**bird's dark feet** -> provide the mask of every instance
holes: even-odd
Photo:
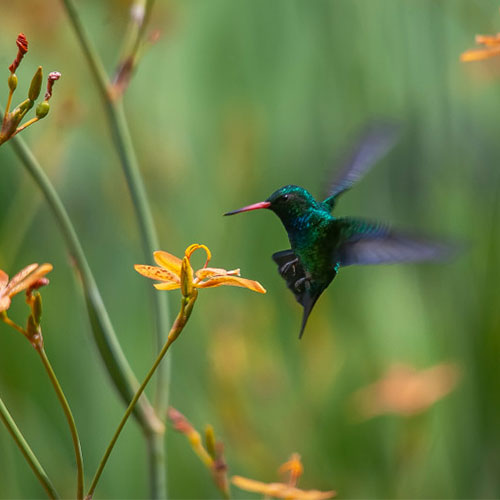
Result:
[[[301,293],[310,288],[310,282],[308,278],[304,277],[299,279],[294,283],[294,286],[297,292]]]
[[[299,263],[299,259],[297,258],[294,259],[284,264],[283,265],[281,270],[282,274],[287,274],[291,267],[294,275],[296,271],[295,266],[295,265]]]

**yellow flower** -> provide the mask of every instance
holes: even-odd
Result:
[[[12,297],[17,294],[23,291],[40,285],[44,285],[48,283],[48,280],[37,283],[49,272],[53,269],[52,265],[47,263],[40,265],[35,263],[26,267],[19,272],[9,281],[8,275],[2,270],[0,270],[0,313],[6,311],[10,306]]]
[[[282,473],[290,472],[290,477],[288,483],[266,483],[234,475],[231,479],[232,483],[243,490],[256,493],[260,493],[266,496],[276,498],[281,498],[291,500],[324,500],[332,498],[336,495],[336,491],[303,490],[296,487],[295,484],[297,480],[303,472],[303,467],[298,454],[294,453],[288,461],[280,467],[279,471]]]
[[[211,257],[211,252],[205,245],[193,244],[186,249],[184,258],[181,259],[165,251],[158,251],[154,252],[154,259],[158,266],[140,265],[134,265],[135,270],[144,276],[161,282],[153,285],[159,290],[173,290],[181,288],[184,296],[189,296],[193,288],[199,289],[216,287],[224,285],[243,287],[261,293],[266,293],[266,291],[258,281],[241,278],[239,269],[227,271],[226,269],[207,267]],[[190,264],[191,255],[198,249],[202,249],[207,253],[207,257],[204,267],[194,272]]]

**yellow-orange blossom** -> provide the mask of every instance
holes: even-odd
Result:
[[[261,293],[266,293],[266,291],[259,282],[240,277],[240,269],[228,270],[219,268],[207,267],[211,257],[211,252],[205,245],[197,244],[192,244],[186,249],[184,258],[181,259],[165,251],[158,251],[154,252],[154,259],[158,266],[142,265],[134,265],[135,270],[144,276],[161,282],[153,285],[159,290],[172,290],[182,288],[183,295],[189,295],[190,289],[195,288],[199,289],[216,287],[225,285],[243,287]],[[207,253],[207,258],[204,266],[200,269],[194,272],[190,264],[191,255],[198,249],[202,249]]]

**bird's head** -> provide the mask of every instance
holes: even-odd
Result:
[[[268,209],[273,211],[281,220],[286,227],[288,226],[298,217],[305,214],[309,210],[316,207],[317,203],[312,195],[306,190],[298,186],[288,185],[279,189],[270,195],[265,201],[257,203],[229,212],[223,215],[232,215],[243,212],[259,209]]]

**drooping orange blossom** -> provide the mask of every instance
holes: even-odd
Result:
[[[34,263],[27,266],[19,272],[9,281],[8,275],[4,271],[0,269],[0,313],[2,313],[10,307],[12,297],[17,294],[35,286],[49,272],[53,269],[53,265],[46,263],[41,265]],[[44,282],[40,284],[47,284]]]

